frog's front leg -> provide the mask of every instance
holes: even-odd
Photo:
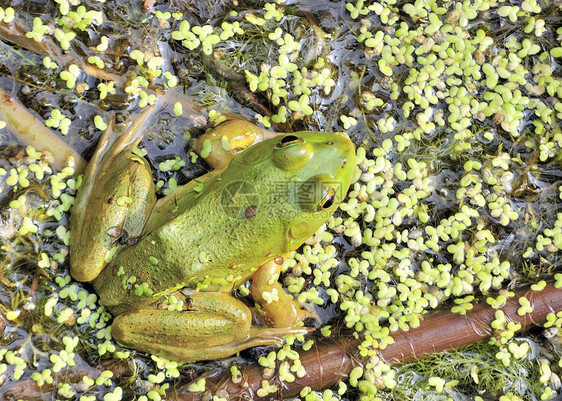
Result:
[[[194,149],[213,169],[222,170],[227,167],[233,157],[239,152],[257,143],[281,134],[263,130],[254,124],[237,117],[231,116],[229,119],[198,137],[194,145]]]
[[[262,314],[261,318],[264,322],[273,327],[294,327],[297,323],[302,321],[306,318],[311,318],[319,320],[315,312],[310,312],[305,310],[285,292],[278,280],[284,261],[284,257],[277,257],[263,265],[254,273],[250,287],[250,292],[254,300],[260,307]]]
[[[188,310],[174,311],[155,309],[129,311],[115,317],[112,327],[112,335],[120,344],[149,353],[156,354],[174,360],[188,362],[224,358],[250,347],[280,343],[282,337],[307,333],[305,328],[287,328],[283,329],[265,328],[252,326],[252,317],[250,309],[244,304],[227,293],[217,292],[200,292],[189,297]]]

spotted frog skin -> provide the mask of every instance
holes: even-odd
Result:
[[[250,347],[278,343],[281,337],[309,332],[299,322],[308,315],[280,286],[278,279],[284,255],[296,249],[324,223],[342,201],[348,190],[355,167],[355,147],[345,134],[314,132],[297,132],[268,138],[256,127],[239,119],[224,123],[200,139],[196,147],[216,169],[157,200],[149,162],[132,151],[141,139],[136,126],[119,136],[110,129],[105,132],[84,175],[71,216],[71,275],[79,281],[91,281],[101,301],[115,317],[112,327],[113,337],[122,345],[178,361],[192,361],[223,358]],[[259,307],[258,324],[253,323],[252,310],[244,303],[231,295],[233,290],[250,279],[251,296]]]

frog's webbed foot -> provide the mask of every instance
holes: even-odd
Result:
[[[309,330],[305,328],[272,328],[251,326],[252,317],[250,309],[244,304],[227,293],[200,292],[190,296],[189,310],[167,310],[155,309],[128,311],[116,317],[112,326],[113,337],[120,343],[129,347],[175,360],[187,362],[224,358],[247,348],[264,345],[280,344],[284,336],[304,334]]]
[[[254,124],[234,116],[230,116],[227,120],[198,137],[194,145],[194,150],[213,168],[219,170],[226,168],[234,156],[239,152],[257,143],[281,134],[263,130]]]

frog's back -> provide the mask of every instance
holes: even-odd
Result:
[[[258,267],[274,257],[289,250],[283,214],[278,212],[280,204],[276,204],[267,192],[270,185],[263,177],[257,179],[257,185],[251,185],[252,192],[243,197],[237,190],[249,189],[249,184],[255,177],[251,180],[238,182],[228,186],[219,180],[208,181],[202,193],[186,194],[182,202],[190,205],[159,226],[153,226],[150,231],[144,234],[138,243],[123,250],[104,270],[94,284],[99,281],[100,285],[96,290],[106,306],[118,305],[123,307],[128,304],[138,308],[155,301],[154,296],[139,300],[134,293],[135,287],[139,285],[149,289],[154,294],[160,294],[181,287],[203,290],[231,291],[237,285],[247,280]],[[113,278],[120,270],[122,275]],[[256,203],[258,199],[262,201],[262,205]],[[191,197],[193,202],[186,202]],[[234,197],[239,199],[224,199]]]

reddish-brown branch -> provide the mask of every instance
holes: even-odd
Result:
[[[230,371],[216,370],[203,375],[207,383],[205,392],[192,393],[188,390],[189,384],[170,393],[167,399],[171,401],[191,401],[202,400],[210,393],[224,392],[228,394],[230,399],[254,399],[267,400],[280,399],[296,396],[303,388],[308,386],[315,390],[331,387],[341,380],[345,380],[353,368],[362,363],[357,350],[360,340],[337,340],[331,343],[322,344],[309,351],[301,352],[300,359],[308,374],[291,383],[281,382],[277,370],[269,377],[265,376],[265,368],[255,364],[241,368],[242,378],[241,383],[232,383]],[[418,328],[407,331],[393,333],[394,343],[379,352],[380,357],[392,365],[410,362],[433,353],[461,347],[490,337],[494,333],[490,325],[495,318],[495,310],[484,302],[478,304],[464,316],[448,311],[439,312],[425,318]],[[521,324],[522,332],[533,325],[543,325],[549,313],[562,311],[562,290],[548,284],[541,292],[533,291],[528,288],[522,289],[501,308],[505,314],[507,322],[512,321]],[[279,392],[260,398],[256,393],[264,379],[278,386]],[[527,297],[533,309],[532,314],[518,315],[519,297]]]
[[[490,338],[493,333],[491,324],[495,317],[495,310],[485,302],[480,302],[464,316],[445,311],[437,313],[426,318],[417,329],[406,332],[401,331],[393,334],[395,343],[379,353],[389,363],[394,364],[410,362],[419,358],[424,355],[455,348],[459,348],[484,339]],[[527,288],[517,292],[515,297],[509,299],[502,308],[508,322],[512,321],[521,324],[521,331],[525,331],[533,325],[542,325],[546,320],[547,313],[562,311],[562,289],[557,289],[552,285],[548,285],[541,291],[533,291]],[[533,308],[532,314],[518,315],[517,311],[520,307],[519,300],[520,296],[528,298]]]

